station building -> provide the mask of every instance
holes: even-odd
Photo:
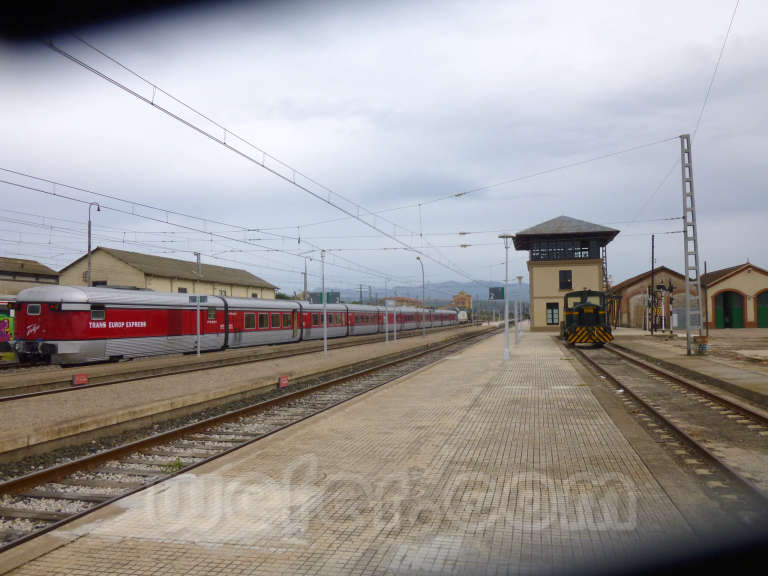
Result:
[[[43,284],[59,284],[59,273],[34,260],[0,257],[0,294],[12,296],[18,294],[21,290]]]
[[[672,306],[679,307],[683,304],[685,295],[685,279],[683,275],[665,266],[657,266],[653,271],[649,270],[625,280],[613,286],[612,291],[618,303],[619,325],[625,327],[648,329],[649,290],[652,282],[658,287],[663,285],[665,289],[657,292],[657,305],[659,312],[657,319],[657,328],[670,328],[672,317]],[[670,285],[674,288],[671,292],[667,289]]]
[[[517,233],[514,238],[515,249],[529,251],[528,269],[529,277],[531,331],[557,331],[563,317],[564,295],[570,291],[587,289],[601,291],[605,290],[606,275],[605,247],[620,231],[566,216],[560,216]]]
[[[467,310],[472,310],[472,296],[464,291],[460,291],[460,292],[452,297],[452,301],[454,306]]]
[[[187,261],[109,248],[97,247],[91,254],[91,278],[93,286],[145,289],[161,292],[172,292],[207,295],[216,295],[247,298],[275,298],[277,287],[245,270],[206,264],[201,264],[199,277],[196,272],[196,263]],[[60,271],[59,279],[61,284],[75,286],[86,286],[88,259],[86,254]]]
[[[711,328],[768,328],[768,271],[751,263],[746,263],[710,272],[701,277],[707,308],[705,314],[705,320]]]

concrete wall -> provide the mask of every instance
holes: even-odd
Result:
[[[585,259],[584,260],[528,261],[530,285],[531,330],[541,331],[545,330],[558,331],[560,326],[547,326],[546,321],[546,303],[558,303],[560,323],[564,318],[564,294],[574,291],[586,289],[602,291],[603,286],[602,259]],[[559,290],[559,274],[560,270],[572,270],[572,289]]]
[[[757,295],[764,291],[768,290],[768,276],[754,268],[747,268],[734,275],[708,287],[706,296],[708,319],[710,328],[715,328],[715,299],[717,295],[725,291],[732,291],[741,295],[744,309],[744,328],[757,328]]]
[[[130,286],[140,288],[147,288],[143,272],[102,251],[97,250],[91,253],[92,270],[91,277],[93,282],[107,281],[107,286]],[[71,265],[60,273],[60,284],[72,286],[86,286],[87,258],[83,258]]]

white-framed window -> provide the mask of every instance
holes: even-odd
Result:
[[[559,303],[546,303],[546,325],[559,325]]]

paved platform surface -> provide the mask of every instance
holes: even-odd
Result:
[[[199,372],[164,376],[79,390],[74,392],[41,396],[0,404],[0,421],[3,425],[0,435],[0,453],[9,451],[89,431],[244,392],[273,387],[281,375],[288,375],[291,380],[312,374],[356,364],[363,360],[423,347],[425,343],[435,343],[464,333],[485,329],[480,328],[458,328],[400,340],[385,345],[381,342],[331,350],[325,358],[318,352],[277,359],[261,360],[253,364],[216,368]]]
[[[189,473],[125,499],[81,521],[0,556],[0,566],[26,561],[11,573],[19,575],[97,573],[101,574],[472,573],[517,573],[545,567],[554,571],[591,561],[622,560],[640,548],[693,535],[686,522],[549,334],[524,333],[509,362],[501,361],[502,334],[426,369],[301,423]]]
[[[672,339],[635,333],[629,333],[628,329],[619,328],[616,332],[615,343],[643,354],[726,383],[730,391],[738,394],[740,390],[744,392],[744,396],[763,405],[768,405],[768,366],[762,363],[740,358],[733,350],[738,348],[738,331],[732,329],[723,343],[713,342],[713,346],[728,347],[722,352],[716,352],[706,355],[687,355],[685,339],[677,338]]]

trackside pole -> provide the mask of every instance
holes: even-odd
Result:
[[[384,316],[385,338],[385,343],[388,344],[389,342],[388,318],[388,308],[386,305],[386,300],[385,303],[385,312]]]
[[[323,355],[327,357],[327,299],[326,295],[324,277],[324,273],[325,251],[321,251],[322,269],[322,292],[323,314]]]
[[[512,236],[504,234],[502,235],[498,236],[504,240],[505,252],[505,274],[504,297],[504,331],[505,337],[504,360],[510,360],[510,347],[509,324],[509,312],[508,267],[508,260],[509,242]]]
[[[393,320],[394,325],[393,330],[394,340],[396,343],[397,339],[397,307],[396,304],[393,308],[393,312],[394,316]]]
[[[515,297],[514,315],[515,325],[515,345],[517,346],[519,342],[519,295],[521,284],[522,278],[524,277],[520,275],[516,277],[518,281],[518,291]]]
[[[196,303],[196,337],[197,341],[196,346],[196,355],[200,356],[200,298],[197,294],[195,299]],[[200,277],[200,253],[196,251],[196,270],[198,278]],[[225,318],[225,322],[227,321]]]

